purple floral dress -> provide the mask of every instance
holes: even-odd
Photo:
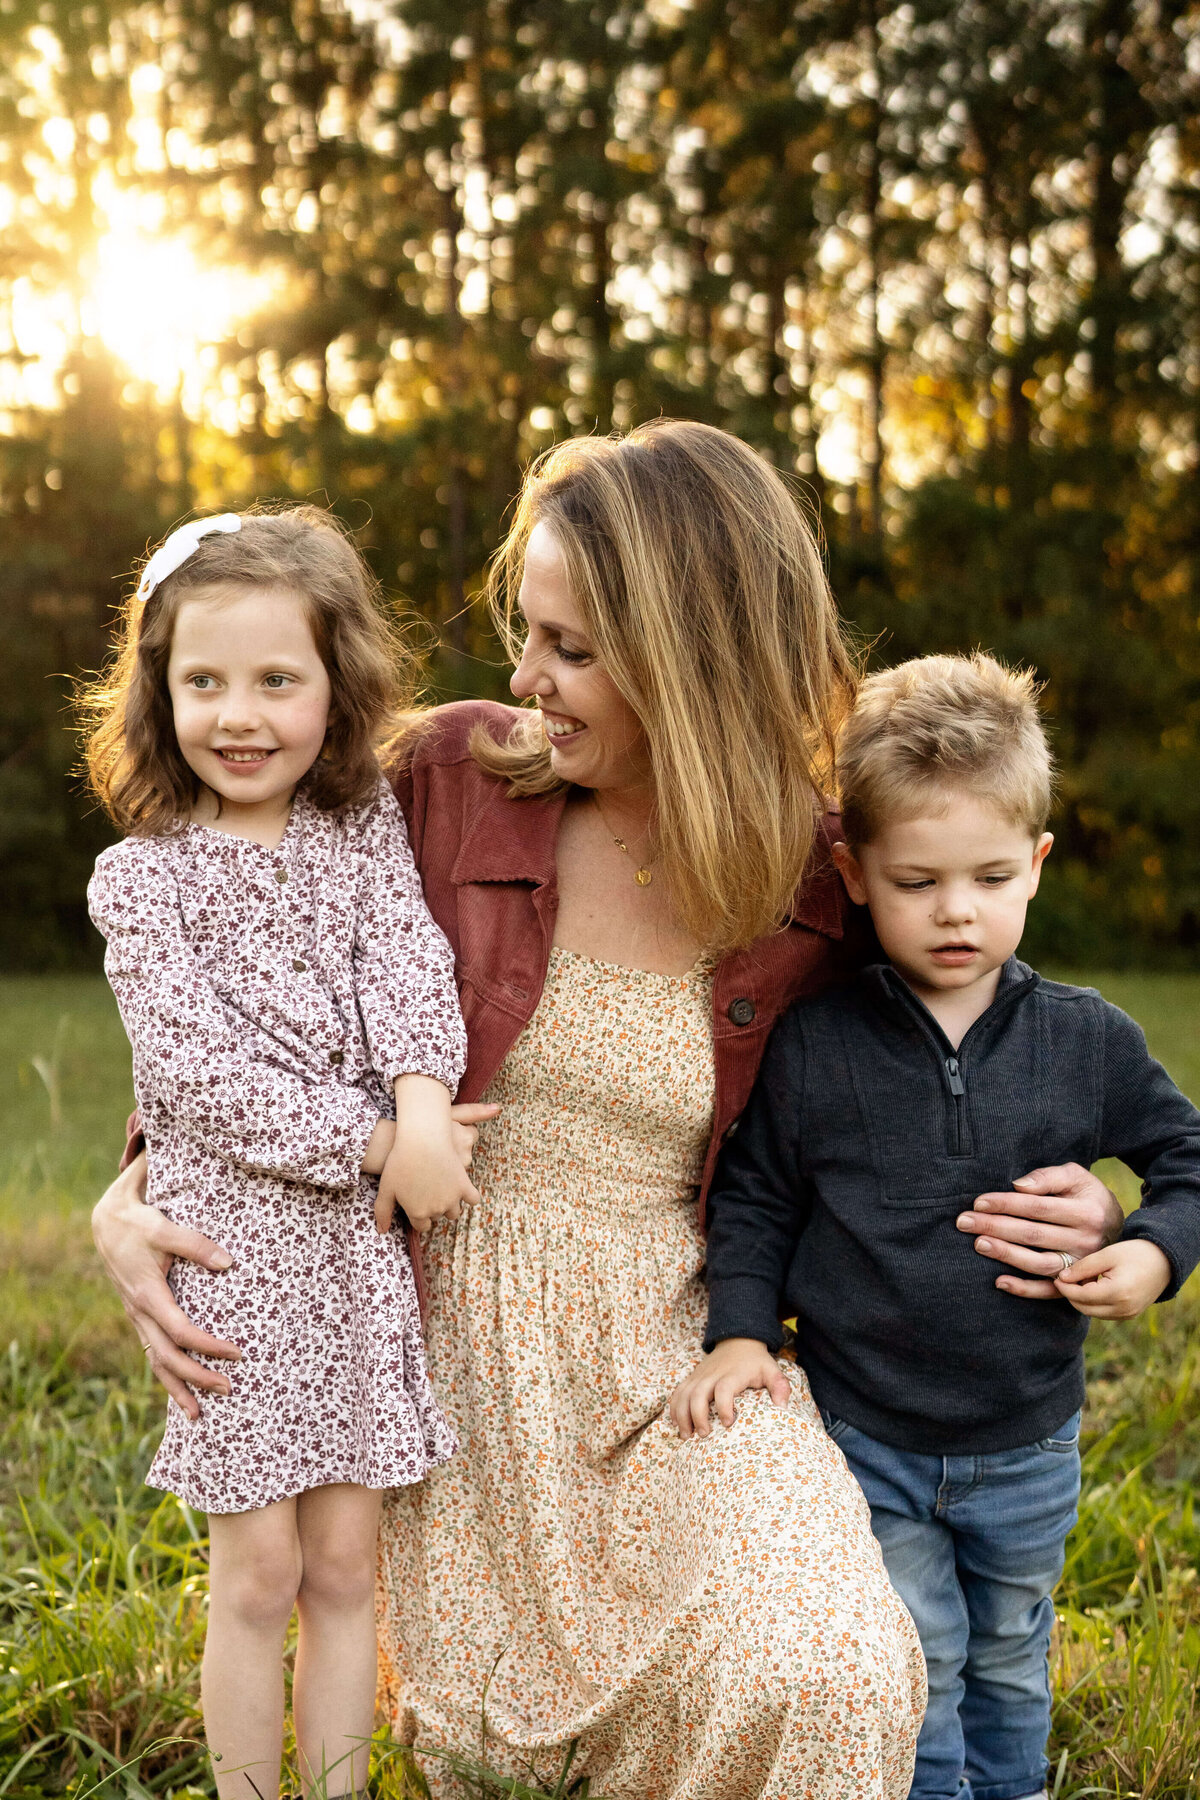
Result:
[[[371,804],[339,814],[324,813],[298,792],[284,837],[274,849],[194,823],[177,835],[127,839],[100,856],[89,890],[91,915],[108,942],[105,967],[133,1047],[134,1080],[148,1147],[150,1200],[171,1218],[217,1239],[235,1259],[223,1275],[180,1261],[170,1272],[175,1298],[198,1326],[242,1347],[243,1361],[218,1365],[231,1376],[232,1396],[199,1395],[200,1419],[192,1425],[175,1402],[147,1481],[210,1513],[242,1512],[333,1482],[383,1489],[418,1481],[457,1448],[427,1379],[413,1274],[400,1225],[380,1237],[373,1219],[374,1181],[359,1170],[378,1117],[393,1116],[392,1082],[403,1073],[421,1073],[456,1089],[466,1058],[450,947],[425,906],[398,804],[383,782]]]

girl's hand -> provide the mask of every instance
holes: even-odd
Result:
[[[1088,1317],[1121,1319],[1137,1317],[1159,1297],[1171,1279],[1172,1269],[1168,1258],[1158,1246],[1146,1240],[1129,1239],[1107,1246],[1082,1259],[1055,1278],[1054,1287],[1075,1309]]]
[[[469,1171],[478,1135],[478,1124],[496,1117],[500,1110],[500,1104],[477,1102],[451,1106],[450,1111],[452,1144],[464,1170]],[[381,1117],[372,1135],[361,1166],[365,1174],[380,1175],[395,1145],[396,1129],[395,1122]]]
[[[668,1408],[681,1438],[711,1433],[710,1409],[714,1403],[720,1420],[728,1428],[735,1423],[735,1397],[750,1389],[767,1389],[774,1404],[781,1405],[789,1398],[790,1384],[780,1366],[762,1341],[744,1338],[724,1339],[675,1389]]]
[[[437,1218],[459,1219],[462,1208],[480,1198],[467,1176],[463,1160],[469,1163],[476,1133],[473,1121],[457,1124],[452,1115],[448,1090],[437,1080],[410,1074],[396,1081],[397,1119],[395,1145],[384,1166],[375,1205],[376,1226],[381,1235],[390,1229],[397,1205],[402,1208],[416,1233],[426,1233]],[[472,1134],[466,1145],[455,1134],[463,1129]]]
[[[94,1243],[158,1379],[191,1419],[199,1415],[199,1406],[192,1387],[227,1395],[231,1390],[227,1377],[194,1361],[195,1353],[222,1360],[239,1360],[242,1351],[197,1329],[178,1306],[167,1284],[166,1274],[175,1258],[191,1261],[218,1272],[231,1267],[229,1252],[200,1234],[172,1222],[155,1208],[145,1204],[146,1160],[144,1151],[115,1179],[92,1211]]]

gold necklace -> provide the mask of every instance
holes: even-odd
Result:
[[[618,849],[634,860],[626,842],[622,837],[613,832],[611,826],[605,817],[597,792],[593,788],[591,795],[605,829]],[[637,867],[634,872],[634,879],[637,885],[643,888],[649,886],[653,879],[652,866],[657,859],[652,856],[647,863]]]

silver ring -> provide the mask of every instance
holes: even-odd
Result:
[[[1062,1272],[1066,1272],[1075,1264],[1078,1259],[1073,1255],[1063,1251],[1056,1252],[1060,1257],[1062,1268]]]

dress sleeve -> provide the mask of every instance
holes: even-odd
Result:
[[[427,908],[400,807],[391,789],[382,784],[378,799],[361,820],[361,868],[354,956],[356,994],[375,1070],[389,1086],[400,1075],[417,1073],[440,1080],[454,1095],[466,1064],[466,1038],[455,984],[453,951]]]
[[[148,840],[134,840],[102,855],[89,887],[89,910],[107,943],[105,966],[133,1051],[135,1084],[140,1105],[160,1103],[181,1128],[223,1159],[251,1172],[338,1190],[354,1186],[380,1113],[363,1091],[331,1081],[311,1083],[272,1060],[270,1040],[217,995],[186,940],[174,877]]]

